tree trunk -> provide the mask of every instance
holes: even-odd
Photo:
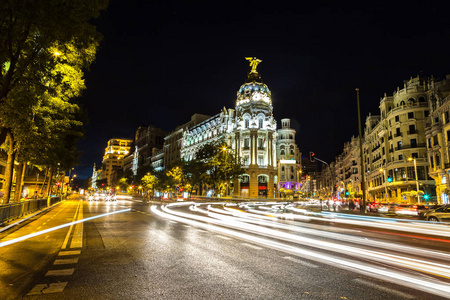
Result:
[[[45,171],[45,174],[44,179],[42,183],[42,185],[40,191],[40,195],[38,196],[43,197],[44,197],[45,193],[44,192],[45,187],[45,183],[47,179],[48,171],[49,173],[48,167]]]
[[[8,143],[9,143],[7,155],[8,155],[5,173],[5,184],[4,189],[5,193],[3,197],[3,204],[5,204],[9,203],[11,192],[13,178],[14,166],[15,154],[14,145],[14,141],[12,133],[10,129],[7,129],[7,134],[6,132]]]
[[[22,162],[16,166],[16,174],[14,200],[14,202],[20,202],[22,192],[24,175],[25,173],[26,164]]]
[[[53,173],[53,167],[50,167],[48,179],[47,192],[47,196],[50,196],[51,194],[52,183]]]

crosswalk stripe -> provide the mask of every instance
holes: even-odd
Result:
[[[66,286],[68,282],[61,282],[57,283],[50,283],[49,285],[45,284],[38,284],[26,295],[37,295],[51,293],[55,293],[62,292]]]
[[[60,251],[58,254],[58,256],[63,256],[78,255],[81,253],[81,250],[72,250],[68,251]]]
[[[77,258],[61,259],[57,259],[54,261],[54,265],[72,264],[73,264],[77,263],[79,258],[77,256]]]
[[[69,269],[68,269],[50,270],[48,271],[45,276],[68,276],[73,275],[73,273],[75,269],[73,268]]]

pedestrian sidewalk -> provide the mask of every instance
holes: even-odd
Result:
[[[34,213],[24,215],[6,222],[1,225],[0,229],[0,233],[4,232],[27,221],[38,215],[43,213],[51,209],[65,201],[66,200],[62,200],[50,206],[38,211],[32,212]]]

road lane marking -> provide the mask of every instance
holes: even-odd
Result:
[[[26,295],[37,295],[51,293],[55,293],[62,292],[66,286],[68,282],[62,282],[58,283],[50,283],[49,285],[45,284],[38,284]]]
[[[115,211],[87,218],[73,222],[68,223],[57,226],[38,232],[34,232],[30,234],[4,242],[0,242],[0,248],[9,245],[25,240],[30,238],[50,232],[82,222],[84,222],[98,218],[104,217],[110,215],[130,211],[129,209],[125,209],[123,210]]]
[[[69,251],[60,251],[58,254],[58,256],[64,256],[75,255],[79,255],[81,252],[81,250],[71,250]]]
[[[285,258],[283,259],[289,260],[302,265],[308,267],[315,268],[319,267],[317,265],[307,262],[294,258],[294,257],[287,256],[282,258]]]
[[[400,291],[394,290],[393,290],[390,288],[382,286],[366,280],[359,278],[355,278],[357,279],[352,280],[358,283],[363,284],[370,287],[375,288],[382,291],[387,293],[394,294],[402,298],[411,299],[415,299],[416,297],[410,294],[405,293]]]
[[[73,228],[73,224],[72,224],[71,224],[62,246],[61,248],[64,249],[66,248],[68,243],[71,232]],[[72,220],[72,223],[75,221],[78,213],[78,209],[80,205],[80,201],[75,212],[75,214]]]
[[[250,248],[258,250],[262,250],[264,248],[256,246],[251,244],[245,243],[240,243],[243,245]]]
[[[57,265],[70,264],[74,264],[78,262],[79,258],[77,257],[78,258],[61,259],[57,259],[55,260],[53,265]]]
[[[73,275],[74,270],[76,270],[73,268],[69,268],[71,269],[66,269],[50,270],[47,272],[45,276],[47,277],[50,276],[68,276]]]
[[[187,225],[183,225],[183,227],[190,228],[192,226]]]
[[[70,246],[70,248],[82,248],[83,244],[83,235],[84,223],[82,222],[77,224],[76,224]],[[77,215],[77,220],[82,220],[83,218],[83,206],[82,202],[80,202],[81,204],[79,208],[78,217]]]
[[[231,240],[232,239],[221,235],[215,235],[215,236],[220,238],[223,239],[227,240]]]

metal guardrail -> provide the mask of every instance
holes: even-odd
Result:
[[[0,224],[3,224],[5,222],[22,216],[39,210],[48,206],[50,206],[62,200],[60,197],[52,197],[49,202],[48,199],[38,199],[12,203],[4,205],[0,205]]]

